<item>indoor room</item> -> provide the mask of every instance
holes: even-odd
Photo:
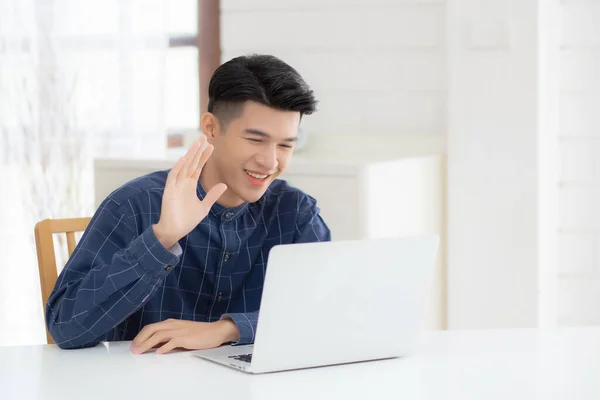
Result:
[[[142,397],[206,395],[222,398],[436,398],[591,399],[600,397],[600,386],[591,371],[600,368],[600,139],[600,1],[585,0],[0,0],[0,256],[0,386],[7,399]],[[131,382],[169,370],[178,382],[142,386]]]

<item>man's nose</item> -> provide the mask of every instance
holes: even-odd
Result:
[[[270,172],[274,172],[278,166],[277,155],[277,151],[276,147],[269,146],[269,148],[262,151],[259,157],[257,157],[257,160],[261,166]]]

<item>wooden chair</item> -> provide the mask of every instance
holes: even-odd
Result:
[[[75,233],[85,231],[91,219],[92,218],[70,218],[68,219],[46,219],[41,221],[36,224],[34,229],[39,271],[42,300],[42,307],[45,316],[45,308],[49,297],[55,285],[58,273],[57,268],[53,234],[66,234],[67,248],[69,258],[76,247],[76,242]],[[54,344],[53,338],[52,340],[46,325],[46,335],[48,344]]]

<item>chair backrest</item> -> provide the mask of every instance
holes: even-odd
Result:
[[[58,275],[53,234],[66,234],[67,248],[69,258],[76,247],[76,242],[75,233],[85,231],[91,219],[92,218],[70,218],[68,219],[46,219],[41,221],[36,224],[34,229],[39,271],[42,300],[42,307],[45,316],[45,308],[49,297],[55,285]],[[53,344],[54,342],[50,335],[46,325],[46,335],[48,344]]]

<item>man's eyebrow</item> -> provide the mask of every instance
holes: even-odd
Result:
[[[249,128],[250,129],[244,129],[245,133],[258,136],[269,139],[271,138],[271,135],[263,131],[257,129],[253,129]],[[291,138],[282,139],[286,142],[295,142],[299,139],[296,137],[289,137]]]

